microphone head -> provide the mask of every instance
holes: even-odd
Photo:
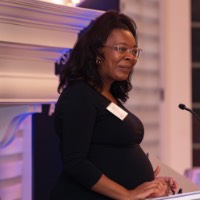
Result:
[[[187,107],[183,104],[179,104],[179,108],[183,110]]]

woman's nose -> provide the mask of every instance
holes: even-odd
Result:
[[[125,55],[125,60],[137,60],[133,54],[129,51],[127,51]]]

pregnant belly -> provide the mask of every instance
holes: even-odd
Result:
[[[89,158],[106,176],[122,185],[128,189],[131,189],[136,187],[142,183],[148,181],[150,181],[154,179],[154,175],[151,163],[144,152],[138,144],[128,148],[124,147],[114,147],[110,146],[94,145],[92,148],[90,152],[91,152]]]

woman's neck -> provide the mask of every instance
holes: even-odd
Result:
[[[112,102],[116,104],[117,104],[117,100],[112,94],[110,91],[110,88],[103,88],[100,93],[105,97],[111,101]]]
[[[97,88],[95,88],[100,94],[101,92],[101,96],[102,95],[112,102],[116,104],[118,104],[118,103],[117,99],[113,96],[111,92],[110,93],[111,84],[106,84],[104,83],[102,88],[101,89]],[[93,84],[89,83],[89,84],[93,86]]]

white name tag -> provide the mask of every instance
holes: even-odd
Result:
[[[107,107],[106,109],[116,116],[117,117],[122,120],[124,120],[124,119],[128,114],[128,113],[114,103],[112,101]]]

